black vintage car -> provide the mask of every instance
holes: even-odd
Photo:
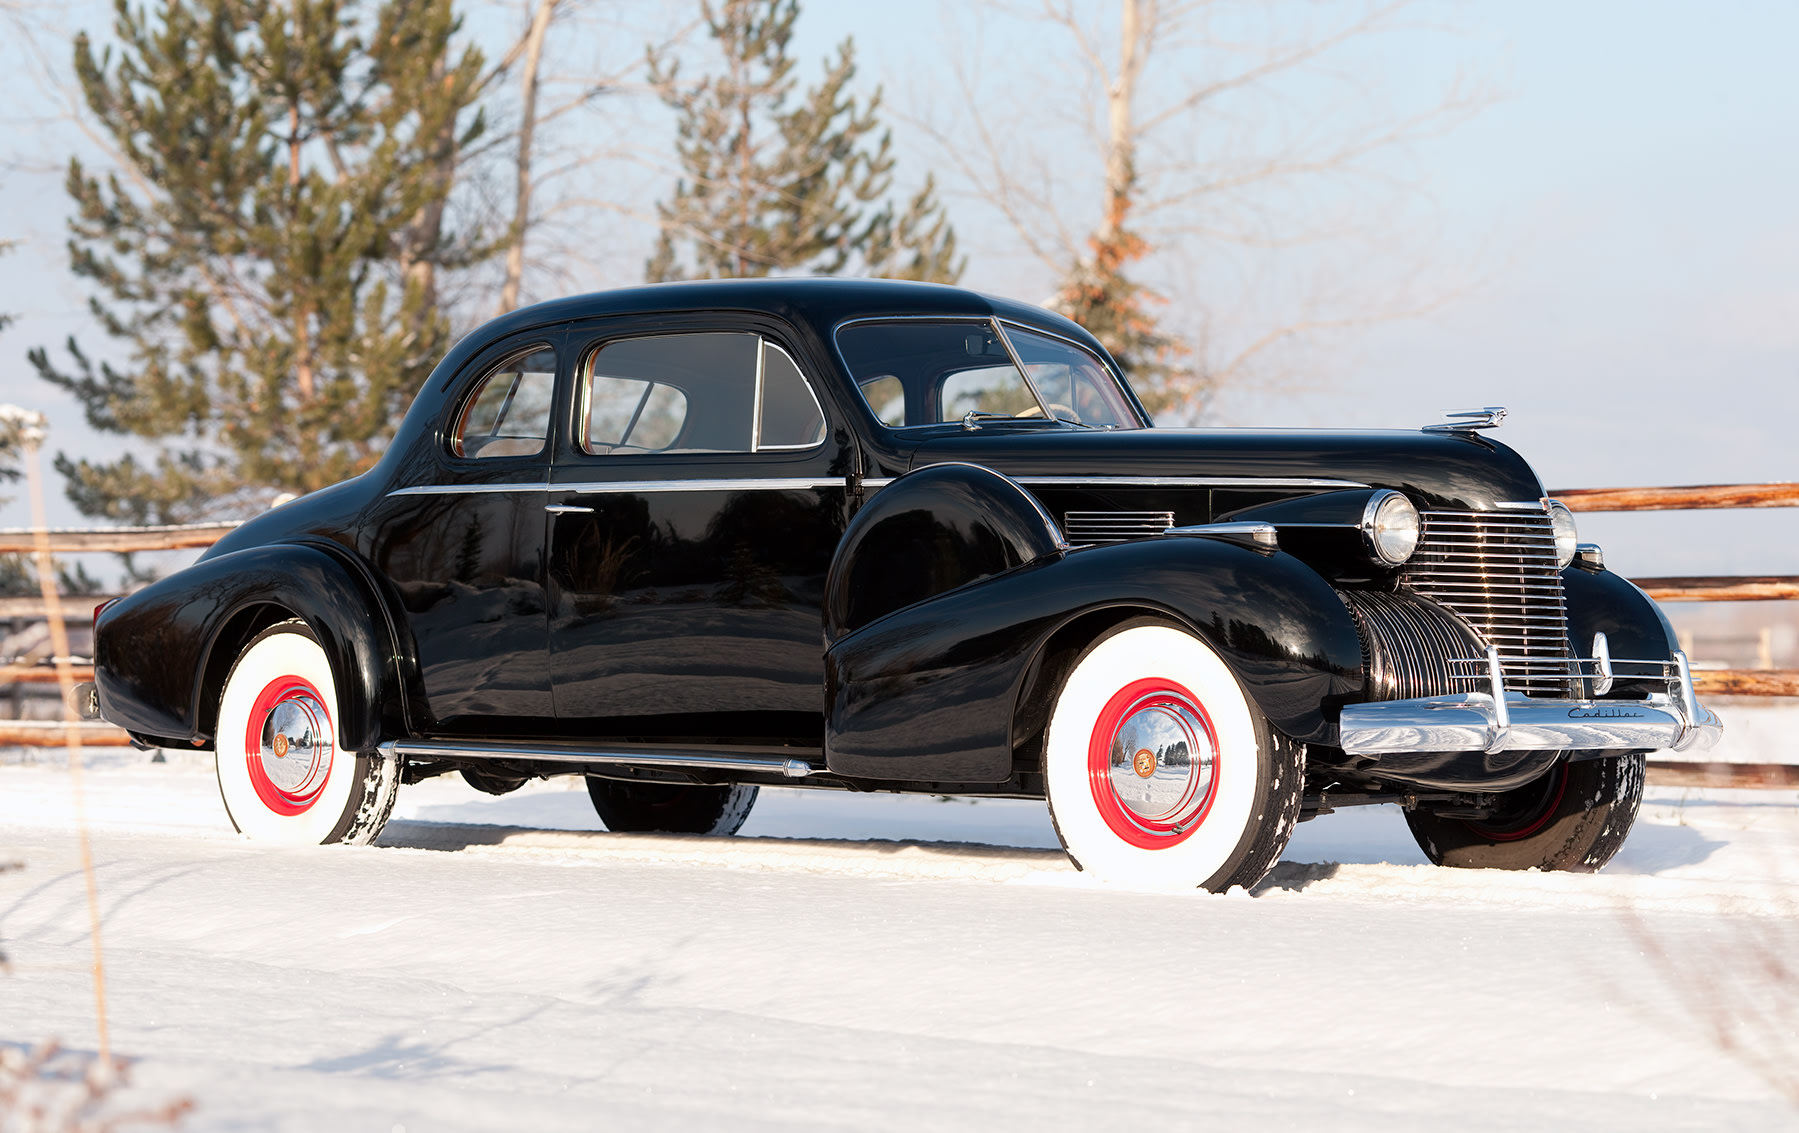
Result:
[[[258,515],[186,569],[104,609],[96,625],[98,710],[146,745],[212,747],[231,820],[250,837],[299,842],[367,842],[381,830],[400,784],[453,771],[497,794],[539,775],[581,773],[610,830],[731,834],[765,785],[1045,798],[1071,858],[1102,878],[1218,890],[1257,882],[1278,860],[1296,822],[1351,804],[1399,802],[1428,857],[1442,865],[1596,870],[1620,848],[1638,809],[1646,751],[1712,744],[1719,732],[1656,605],[1605,565],[1522,459],[1484,434],[1504,413],[1487,409],[1408,433],[1155,429],[1117,367],[1086,331],[1042,309],[950,288],[878,281],[780,280],[661,285],[554,301],[505,315],[459,343],[435,370],[371,472]]]

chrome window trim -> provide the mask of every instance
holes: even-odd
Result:
[[[754,452],[793,452],[808,451],[818,448],[828,440],[830,429],[830,420],[817,396],[816,391],[793,355],[784,348],[766,337],[762,337],[763,352],[758,354],[757,398],[755,412],[755,426],[753,436]],[[825,427],[825,435],[819,441],[803,445],[764,445],[760,444],[761,430],[762,396],[765,362],[765,352],[769,349],[777,350],[785,357],[801,377],[803,385]]]
[[[1036,386],[1010,338],[1006,333],[1001,320],[996,317],[990,317],[988,321],[995,335],[1005,348],[1008,357],[1015,370],[1036,402],[1043,419],[1054,421],[1062,420],[1053,411],[1048,402]],[[964,418],[965,428],[969,423],[969,418]]]
[[[554,401],[563,351],[546,339],[505,352],[495,361],[478,371],[479,375],[471,381],[459,399],[451,399],[452,410],[447,426],[440,428],[439,447],[453,461],[472,466],[481,464],[482,458],[466,456],[456,451],[456,434],[479,391],[507,363],[522,359],[540,350],[549,350],[556,358],[556,370],[552,372],[552,406]],[[535,453],[489,458],[529,460],[544,457],[552,441],[554,412],[547,423],[543,443]],[[461,371],[444,382],[443,388],[446,392],[460,375]],[[515,386],[507,401],[508,408],[517,391]]]
[[[760,450],[760,445],[767,342],[760,334],[756,334],[757,343],[752,410],[752,424],[749,451],[753,453]]]

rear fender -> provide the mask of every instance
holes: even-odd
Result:
[[[1216,540],[1169,538],[1115,544],[1057,556],[980,580],[888,615],[840,638],[826,653],[826,761],[833,772],[866,778],[945,782],[1001,782],[1012,776],[1014,747],[1032,728],[1028,707],[1055,695],[1035,687],[1060,681],[1054,651],[1071,643],[1059,630],[1102,627],[1136,614],[1156,614],[1185,626],[1216,649],[1275,728],[1303,742],[1334,743],[1336,709],[1362,695],[1362,645],[1351,617],[1328,583],[1297,559]]]
[[[343,751],[369,751],[383,736],[383,712],[396,719],[400,710],[395,652],[386,615],[371,586],[341,548],[307,544],[277,544],[250,548],[201,561],[106,607],[95,626],[95,674],[102,717],[137,735],[176,739],[211,747],[219,697],[226,675],[249,638],[269,624],[292,617],[302,618],[317,637],[330,664],[338,696],[338,741]]]

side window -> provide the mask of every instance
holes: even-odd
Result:
[[[860,391],[877,418],[890,427],[901,427],[906,425],[905,389],[899,378],[891,375],[881,375],[861,382],[859,386]]]
[[[678,435],[687,415],[687,398],[681,391],[665,383],[595,374],[590,385],[586,445],[589,453],[620,450],[659,451],[667,449]]]
[[[536,455],[543,451],[547,439],[556,377],[556,354],[548,348],[536,347],[509,358],[484,377],[466,403],[449,440],[452,452],[459,457],[479,459]]]
[[[762,345],[762,373],[755,450],[810,448],[823,440],[826,424],[822,411],[797,366],[784,350],[765,341]]]
[[[1002,414],[1013,416],[1033,416],[1042,414],[1041,408],[1015,367],[1009,364],[960,371],[949,376],[943,381],[940,392],[941,407],[940,420],[951,421],[959,419],[969,412]]]
[[[823,439],[826,419],[797,366],[785,352],[751,333],[691,333],[662,335],[608,342],[591,357],[583,392],[583,449],[590,454],[745,452],[813,447]]]
[[[1013,326],[1007,326],[1006,332],[1028,373],[1030,380],[1058,418],[1096,426],[1134,427],[1134,414],[1104,366],[1098,359],[1073,344]]]

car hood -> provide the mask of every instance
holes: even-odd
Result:
[[[947,462],[977,463],[1014,477],[1181,477],[1342,481],[1403,491],[1427,508],[1486,511],[1502,501],[1536,500],[1544,494],[1537,475],[1517,453],[1485,436],[1418,432],[1226,429],[1154,429],[1115,431],[1008,427],[1001,425],[929,438],[912,453],[911,469]],[[1320,488],[1349,486],[1320,484]]]

